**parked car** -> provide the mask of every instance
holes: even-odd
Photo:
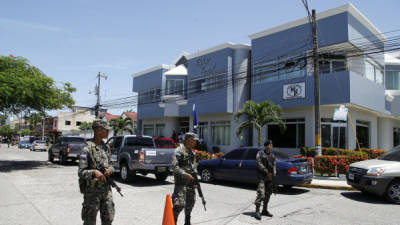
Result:
[[[55,158],[58,158],[60,163],[65,163],[69,158],[73,161],[79,160],[78,159],[80,154],[83,149],[86,145],[86,143],[85,138],[74,136],[60,136],[56,141],[50,148],[48,154],[48,161],[53,162]]]
[[[19,142],[18,148],[23,148],[30,149],[31,145],[32,144],[28,141],[23,141]]]
[[[387,152],[377,159],[367,160],[354,163],[350,164],[346,175],[347,183],[357,189],[363,192],[366,192],[386,197],[390,201],[397,204],[400,204],[400,146],[398,146],[393,149]]]
[[[265,149],[260,147],[240,147],[242,148],[234,149],[219,159],[213,159],[200,161],[198,165],[198,171],[203,182],[210,182],[214,180],[227,180],[246,183],[250,183],[254,184],[258,183],[257,175],[256,156],[259,151]],[[276,176],[273,182],[277,185],[282,185],[288,188],[298,184],[311,183],[313,175],[311,166],[306,159],[302,159],[290,158],[287,154],[273,150],[272,152],[276,158]]]
[[[156,146],[158,148],[176,148],[176,145],[174,140],[173,139],[173,138],[158,137],[154,137],[156,138],[153,138]]]
[[[37,140],[33,142],[30,146],[30,151],[34,151],[38,150],[43,151],[47,151],[48,146],[46,142],[44,141],[39,141]]]
[[[164,181],[168,176],[170,172],[172,164],[172,156],[174,152],[172,148],[157,148],[153,138],[149,136],[126,135],[124,136],[115,136],[109,139],[107,142],[111,150],[112,156],[111,161],[115,169],[120,171],[120,176],[122,181],[125,182],[134,177],[138,173],[145,175],[149,173],[155,174],[157,180]]]

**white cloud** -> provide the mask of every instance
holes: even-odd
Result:
[[[9,28],[14,28],[16,27],[25,28],[37,30],[52,32],[60,32],[64,31],[63,29],[58,27],[46,25],[45,24],[29,22],[24,21],[16,20],[5,18],[0,18],[0,27]]]

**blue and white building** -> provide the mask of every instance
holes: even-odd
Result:
[[[199,126],[198,133],[206,142],[209,149],[216,146],[224,152],[240,146],[256,143],[256,131],[246,131],[239,139],[236,135],[237,124],[233,118],[233,114],[242,107],[245,101],[250,100],[257,102],[268,100],[282,107],[287,130],[282,135],[277,125],[270,124],[262,132],[263,139],[272,139],[277,147],[284,149],[294,154],[303,146],[314,146],[314,85],[311,55],[312,46],[311,27],[307,17],[251,35],[251,46],[227,43],[194,54],[182,53],[172,65],[160,65],[133,75],[133,91],[138,93],[139,98],[138,111],[138,128],[143,134],[158,136],[172,136],[173,130],[185,132],[192,129],[192,105],[196,104]],[[322,146],[355,149],[356,145],[355,130],[361,147],[388,149],[399,143],[400,120],[399,74],[400,65],[395,57],[386,66],[384,51],[385,38],[377,28],[350,3],[317,14],[320,78]],[[334,110],[344,103],[351,113],[351,121],[333,121]],[[373,47],[383,52],[369,55],[365,46]]]

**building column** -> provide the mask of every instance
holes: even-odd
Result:
[[[378,149],[391,150],[389,149],[393,148],[393,122],[391,119],[387,118],[378,118]]]

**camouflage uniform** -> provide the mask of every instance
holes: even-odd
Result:
[[[93,172],[97,165],[101,165],[114,171],[113,167],[110,164],[110,153],[108,147],[104,146],[107,150],[107,152],[105,152],[103,147],[98,146],[92,142],[87,142],[88,146],[85,147],[80,156],[78,173],[81,192],[84,194],[84,199],[81,217],[84,222],[83,225],[95,225],[96,223],[97,212],[100,210],[101,221],[103,225],[112,224],[114,216],[114,204],[110,185],[97,180],[94,175]]]
[[[257,167],[258,173],[258,177],[259,181],[257,191],[257,197],[254,203],[255,203],[258,212],[259,207],[263,201],[263,212],[267,212],[268,203],[273,190],[273,186],[272,179],[267,176],[267,173],[271,173],[274,177],[276,174],[275,159],[274,155],[270,152],[271,153],[266,153],[266,151],[262,150],[261,150],[257,153],[256,160]]]
[[[186,222],[189,218],[190,221],[190,215],[195,203],[195,189],[193,185],[193,182],[189,182],[186,177],[188,173],[196,172],[196,165],[194,153],[189,149],[188,149],[182,144],[176,148],[174,153],[172,162],[173,166],[173,171],[175,182],[174,192],[172,196],[174,217],[176,222],[181,211],[185,208]]]

